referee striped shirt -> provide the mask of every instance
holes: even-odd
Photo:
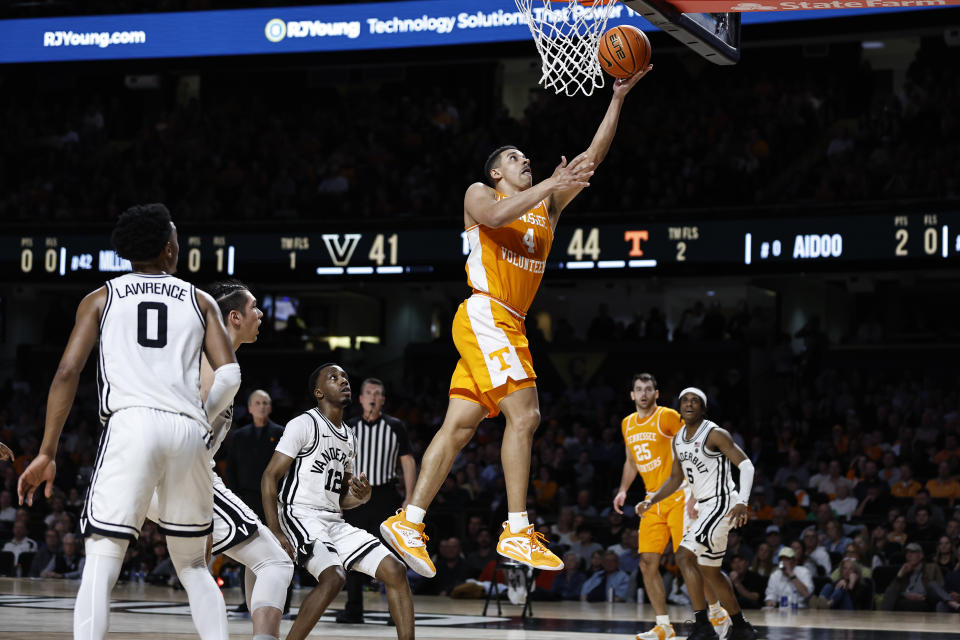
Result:
[[[347,421],[347,425],[353,429],[357,443],[357,455],[354,470],[355,474],[366,473],[369,483],[374,487],[394,482],[398,476],[397,468],[399,456],[412,454],[406,428],[401,420],[382,413],[377,420],[371,423],[366,422],[361,415]]]

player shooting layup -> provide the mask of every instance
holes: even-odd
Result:
[[[425,546],[423,515],[447,476],[457,453],[469,442],[482,419],[503,412],[507,420],[501,454],[507,492],[508,516],[496,548],[501,555],[538,569],[561,570],[564,563],[545,547],[543,538],[528,521],[526,507],[532,437],[541,421],[535,379],[524,323],[525,315],[539,287],[560,213],[581,190],[587,186],[596,166],[604,159],[613,140],[626,95],[652,67],[630,78],[615,81],[609,107],[588,149],[567,164],[565,157],[549,179],[534,185],[529,160],[516,146],[500,147],[486,160],[484,179],[490,184],[474,183],[465,193],[463,219],[470,247],[466,270],[473,293],[458,309],[453,322],[452,335],[460,356],[450,384],[448,409],[443,424],[424,454],[421,470],[410,504],[382,523],[381,534],[413,570],[429,578],[437,573]]]
[[[81,530],[86,536],[86,560],[74,613],[74,639],[79,640],[103,639],[107,633],[111,590],[119,574],[128,543],[137,539],[154,490],[158,493],[158,526],[166,536],[170,558],[188,595],[193,621],[202,640],[227,640],[226,614],[223,598],[205,562],[206,537],[212,530],[213,492],[207,448],[212,437],[209,420],[225,410],[240,386],[240,370],[216,304],[210,296],[174,276],[179,252],[176,230],[164,205],[135,206],[120,215],[111,238],[119,255],[132,261],[133,272],[114,279],[82,299],[76,315],[76,321],[49,392],[44,437],[39,454],[19,478],[19,498],[31,504],[34,491],[45,481],[45,495],[50,496],[56,471],[55,458],[59,438],[75,395],[81,370],[99,338],[98,387],[104,428],[81,519]],[[203,351],[215,373],[205,404],[200,395],[200,358]]]

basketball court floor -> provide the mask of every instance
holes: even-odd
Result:
[[[504,604],[499,617],[493,602],[486,618],[481,615],[484,601],[418,596],[416,600],[417,638],[525,640],[556,639],[596,640],[617,637],[627,640],[649,627],[654,616],[651,606],[621,603],[533,603],[533,616],[525,620],[520,617],[520,607]],[[960,617],[956,614],[928,614],[802,610],[798,612],[747,611],[747,617],[766,640],[940,640],[960,638]],[[78,582],[0,578],[0,640],[67,640],[71,638],[73,604]],[[183,591],[138,584],[121,584],[115,588],[110,639],[175,640],[196,638]],[[342,593],[312,633],[312,637],[340,640],[359,638],[396,638],[395,629],[386,626],[386,603],[381,595],[367,593],[367,625],[341,625],[333,622],[334,613],[344,605]],[[247,640],[253,636],[249,619],[230,618],[230,637]],[[685,607],[671,607],[672,619],[683,621],[693,617]],[[229,608],[241,600],[237,588],[224,591]],[[294,606],[309,592],[305,588],[294,593]],[[675,623],[679,635],[685,635],[688,625]],[[281,637],[290,628],[291,621],[282,622]]]

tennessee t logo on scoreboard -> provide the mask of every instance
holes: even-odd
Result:
[[[629,253],[629,257],[642,257],[644,254],[641,243],[649,240],[649,232],[646,230],[628,230],[624,232],[624,241],[632,244]]]

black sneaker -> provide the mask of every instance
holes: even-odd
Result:
[[[364,624],[364,618],[362,613],[354,613],[344,610],[337,612],[335,619],[336,623],[347,624]]]
[[[727,640],[756,640],[759,636],[756,630],[748,621],[743,624],[739,625],[735,623],[731,628],[726,639]]]
[[[712,624],[708,622],[708,623],[694,626],[687,638],[687,640],[720,640]]]

